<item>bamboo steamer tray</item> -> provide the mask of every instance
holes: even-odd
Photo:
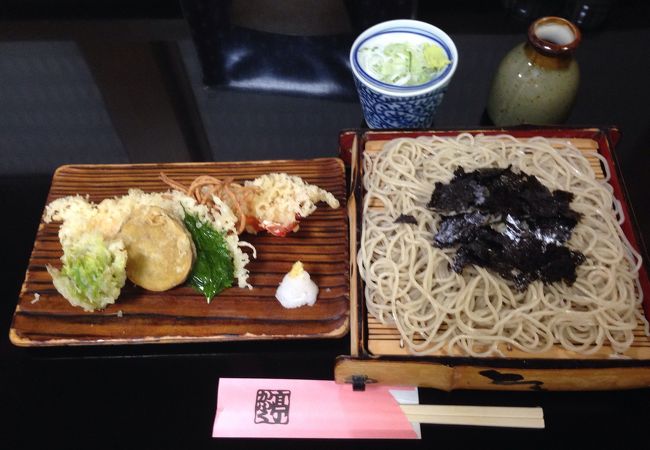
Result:
[[[348,201],[348,212],[350,220],[351,286],[351,354],[338,357],[335,366],[335,380],[341,383],[355,383],[359,389],[366,383],[400,384],[435,388],[448,391],[459,389],[504,390],[600,390],[637,388],[650,386],[650,338],[645,333],[641,323],[636,324],[634,344],[623,356],[612,357],[608,346],[596,354],[586,355],[570,352],[557,345],[545,353],[528,353],[514,349],[500,348],[505,356],[483,357],[469,357],[456,352],[450,354],[443,350],[427,356],[413,356],[402,343],[399,333],[395,327],[383,324],[368,313],[363,295],[364,285],[358,272],[355,258],[361,231],[361,208],[363,195],[361,162],[364,154],[380,151],[385,143],[394,138],[428,135],[453,136],[467,132],[475,134],[510,134],[518,138],[542,136],[558,142],[569,141],[584,152],[596,150],[608,161],[615,198],[621,201],[626,220],[621,227],[632,244],[647,260],[647,252],[634,227],[632,211],[626,201],[626,195],[613,150],[620,135],[616,128],[533,128],[499,129],[485,129],[442,131],[404,131],[396,130],[376,131],[348,130],[340,134],[340,155],[350,167],[350,197]],[[644,262],[639,274],[644,297],[643,312],[647,318],[650,311],[650,286]],[[599,158],[587,157],[598,178],[604,175]]]
[[[203,296],[184,284],[164,292],[151,292],[137,287],[128,281],[116,303],[101,311],[87,312],[72,306],[55,289],[45,268],[48,263],[60,268],[61,247],[58,238],[59,223],[40,223],[9,333],[11,342],[19,346],[35,347],[44,346],[206,342],[224,341],[315,338],[339,338],[349,330],[349,257],[345,170],[343,162],[338,157],[307,160],[257,161],[221,163],[177,163],[122,165],[64,165],[55,172],[46,203],[67,195],[87,195],[93,202],[127,193],[131,187],[148,192],[161,192],[170,189],[159,178],[160,171],[187,185],[198,175],[211,175],[219,178],[232,177],[240,183],[275,171],[298,176],[331,192],[342,204],[337,210],[321,204],[311,216],[302,220],[298,231],[281,238],[262,232],[256,235],[245,233],[239,237],[256,247],[257,256],[248,263],[250,289],[233,287],[222,291],[208,304]],[[314,307],[284,309],[275,298],[275,291],[283,277],[299,259],[321,290]]]

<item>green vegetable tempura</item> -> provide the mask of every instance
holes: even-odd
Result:
[[[197,257],[188,280],[189,285],[204,294],[209,304],[213,297],[226,288],[231,287],[234,279],[234,262],[225,240],[224,233],[216,231],[210,224],[200,221],[197,217],[186,213],[184,219],[184,224],[192,236],[196,249]]]
[[[73,305],[82,307],[86,312],[104,308],[108,305],[114,303],[126,281],[126,266],[127,254],[121,241],[108,243],[97,233],[88,233],[83,235],[76,241],[64,249],[64,254],[61,259],[63,266],[61,270],[48,265],[46,268],[52,277],[54,285],[59,292]]]
[[[359,50],[359,60],[362,67],[373,77],[382,82],[399,86],[415,86],[423,84],[431,80],[442,70],[451,63],[443,49],[437,45],[429,43],[424,43],[416,45],[409,43],[393,43],[382,47],[380,46],[364,47]]]

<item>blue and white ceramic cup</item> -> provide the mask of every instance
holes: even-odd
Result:
[[[435,26],[419,21],[405,19],[388,21],[376,25],[363,32],[353,43],[350,54],[350,62],[365,119],[370,128],[425,128],[431,126],[437,109],[441,103],[447,87],[456,69],[458,62],[458,54],[455,44],[447,34]],[[450,62],[446,67],[422,84],[410,86],[399,86],[383,82],[372,76],[361,66],[358,51],[365,46],[372,45],[378,41],[393,42],[412,41],[417,42],[430,41],[441,47]]]

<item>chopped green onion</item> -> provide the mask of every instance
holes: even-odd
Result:
[[[451,62],[444,51],[440,46],[429,43],[424,43],[416,45],[408,43],[392,43],[382,47],[377,46],[369,47],[364,47],[359,50],[359,60],[362,68],[374,78],[385,83],[401,86],[415,86],[423,84],[431,80]]]

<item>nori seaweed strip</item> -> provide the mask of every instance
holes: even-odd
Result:
[[[394,223],[398,223],[411,224],[417,225],[417,219],[413,216],[412,215],[400,214],[394,221]]]
[[[451,268],[459,273],[468,265],[472,264],[493,270],[506,279],[512,280],[517,288],[524,289],[531,282],[539,279],[546,283],[562,281],[572,285],[576,278],[575,268],[585,260],[585,256],[564,246],[582,215],[569,208],[574,195],[569,192],[558,190],[552,192],[535,177],[521,172],[513,172],[511,167],[481,169],[466,173],[462,167],[454,171],[454,178],[448,183],[437,182],[427,207],[442,215],[438,231],[434,237],[434,245],[443,248],[459,246]]]

